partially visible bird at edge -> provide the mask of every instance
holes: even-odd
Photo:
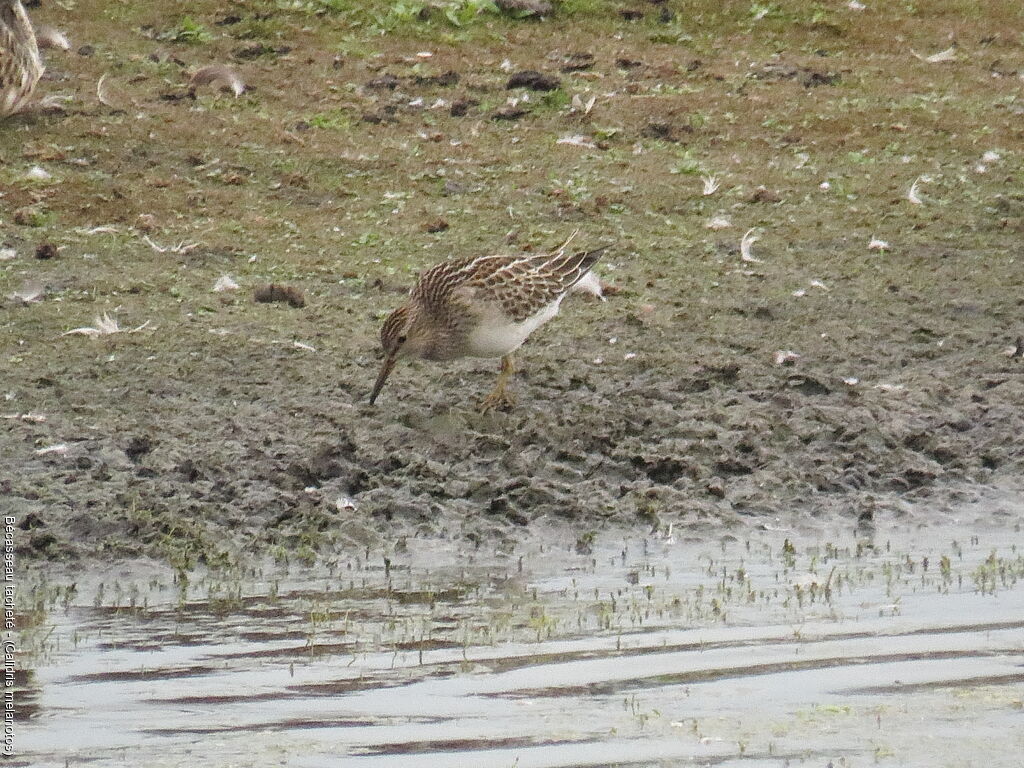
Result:
[[[393,311],[384,323],[381,332],[384,360],[370,398],[370,404],[374,403],[399,358],[414,357],[436,361],[444,361],[466,356],[501,358],[501,369],[495,388],[481,403],[482,410],[511,405],[516,401],[506,388],[514,370],[512,354],[524,343],[530,334],[557,314],[561,302],[573,286],[586,276],[608,246],[589,251],[569,252],[568,247],[578,232],[574,232],[563,244],[550,253],[482,256],[446,261],[427,270],[420,275],[405,304]]]
[[[20,0],[0,0],[0,120],[24,109],[44,70],[32,25]]]

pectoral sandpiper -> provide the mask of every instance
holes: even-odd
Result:
[[[20,0],[0,0],[0,119],[22,110],[44,71],[33,29]]]
[[[554,252],[542,254],[496,255],[444,261],[421,274],[406,303],[390,314],[381,330],[384,360],[370,398],[371,404],[375,401],[399,357],[414,356],[429,360],[443,361],[465,356],[500,357],[502,365],[495,389],[481,402],[482,410],[513,404],[515,398],[505,389],[514,371],[512,353],[522,345],[531,333],[556,315],[566,293],[587,274],[606,247],[590,251],[570,253],[567,249],[576,232]]]

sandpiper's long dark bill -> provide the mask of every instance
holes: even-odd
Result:
[[[369,400],[370,404],[374,404],[388,377],[393,369],[397,359],[395,355],[386,356],[375,384]]]
[[[391,313],[380,330],[384,359],[369,401],[374,403],[399,358],[411,356],[429,360],[445,361],[465,356],[501,357],[502,367],[495,390],[481,403],[484,409],[513,404],[514,398],[505,388],[514,370],[511,354],[522,345],[530,334],[557,314],[561,301],[569,290],[587,275],[607,246],[595,250],[570,253],[567,248],[577,233],[573,233],[558,249],[544,254],[494,255],[446,261],[423,272],[410,293],[408,301]]]

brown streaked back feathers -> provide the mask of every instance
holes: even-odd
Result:
[[[447,300],[455,290],[474,289],[475,296],[495,301],[512,320],[519,322],[533,315],[559,298],[587,273],[608,246],[590,251],[570,253],[566,250],[567,243],[552,253],[533,255],[495,255],[444,262],[424,272],[411,293],[411,299],[427,306],[435,306]]]

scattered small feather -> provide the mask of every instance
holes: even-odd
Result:
[[[36,455],[58,455],[62,456],[68,454],[68,446],[65,444],[58,444],[50,446],[37,449],[35,452]]]
[[[30,412],[23,413],[5,414],[0,417],[7,420],[18,420],[33,423],[43,423],[47,421],[47,417],[44,413]]]
[[[984,152],[982,157],[982,161],[986,163],[993,163],[997,162],[1001,160],[1001,156],[998,152],[991,150]]]
[[[596,149],[597,147],[595,143],[589,138],[583,135],[571,135],[560,138],[555,142],[558,144],[563,144],[581,147],[591,149]]]
[[[0,261],[6,261],[15,259],[17,256],[17,251],[12,248],[0,248]]]
[[[36,165],[29,169],[26,173],[24,178],[28,180],[39,181],[45,181],[52,178],[51,174],[40,166]]]
[[[843,383],[849,386],[855,386],[859,384],[860,380],[856,377],[844,377],[842,380]]]
[[[923,201],[918,194],[918,185],[926,178],[923,176],[919,176],[913,183],[908,193],[907,198],[909,202],[915,205],[922,205]]]
[[[716,176],[710,175],[706,175],[701,177],[703,185],[703,196],[709,196],[715,193],[720,188],[720,181]]]
[[[317,351],[316,348],[308,344],[295,340],[272,340],[270,343],[290,346],[292,348],[315,353]]]
[[[172,246],[161,246],[156,243],[147,236],[143,236],[143,241],[149,245],[153,250],[159,253],[165,253],[169,252],[179,254],[187,253],[199,247],[199,243],[187,243],[183,241],[176,245]]]
[[[871,250],[885,251],[890,249],[890,244],[886,241],[874,237],[873,236],[868,245],[868,249]]]
[[[572,98],[570,112],[573,113],[581,113],[585,115],[589,115],[596,103],[596,96],[591,96],[585,103],[579,94],[574,94]]]
[[[224,275],[217,279],[212,290],[215,292],[220,292],[233,291],[239,289],[239,284],[228,275]]]
[[[760,237],[754,234],[755,230],[752,228],[747,231],[742,238],[740,247],[741,251],[741,259],[746,262],[755,263],[762,263],[762,260],[755,258],[752,254],[752,246]]]
[[[956,50],[956,46],[954,45],[942,51],[928,56],[924,56],[913,51],[911,51],[916,58],[931,64],[951,62],[957,60]]]
[[[125,332],[125,329],[121,328],[115,318],[111,318],[106,312],[101,316],[97,316],[94,320],[95,325],[92,327],[82,327],[73,329],[62,334],[63,336],[72,335],[82,335],[93,337],[108,335]],[[149,325],[150,321],[147,321],[140,326],[126,331],[129,333],[135,333],[141,331]]]
[[[106,312],[101,316],[97,316],[94,321],[95,327],[82,327],[73,329],[66,332],[62,335],[84,335],[92,337],[103,335],[108,335],[123,332],[116,319],[110,317]]]
[[[116,103],[111,100],[106,85],[107,73],[104,73],[97,82],[96,91],[97,100],[103,105],[113,109],[118,109],[119,107]]]
[[[732,223],[724,216],[715,216],[706,223],[705,227],[716,231],[719,230],[731,227]]]
[[[848,0],[847,7],[852,10],[859,11],[865,10],[867,6],[857,0]]]
[[[356,510],[357,508],[356,502],[350,497],[346,496],[339,496],[335,502],[335,507],[339,512],[352,511]]]
[[[212,85],[215,89],[231,91],[236,98],[242,95],[248,87],[234,69],[226,65],[219,64],[202,67],[191,76],[188,87],[193,91],[197,88],[204,85]]]
[[[791,365],[801,358],[801,355],[791,350],[778,350],[774,355],[774,361],[777,366]]]

